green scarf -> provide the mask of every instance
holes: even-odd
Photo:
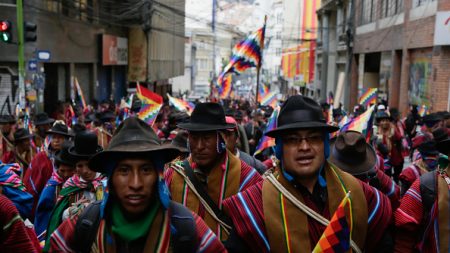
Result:
[[[157,203],[153,204],[148,211],[146,215],[140,218],[133,221],[128,221],[123,214],[123,212],[118,204],[114,202],[112,209],[112,232],[127,242],[133,241],[140,238],[146,236],[155,218],[160,206],[160,202],[158,200]]]

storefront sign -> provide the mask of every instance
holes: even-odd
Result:
[[[128,39],[126,38],[103,34],[102,37],[102,61],[103,65],[128,65]]]

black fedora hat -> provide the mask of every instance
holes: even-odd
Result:
[[[383,111],[378,111],[375,116],[375,117],[378,122],[382,120],[383,119],[387,119],[391,121],[392,119],[392,118],[386,111],[382,110]]]
[[[14,116],[12,115],[0,115],[0,124],[12,124],[16,123],[16,120]]]
[[[331,150],[331,154],[329,160],[332,163],[336,165],[341,169],[353,175],[359,175],[367,173],[374,169],[377,162],[377,158],[376,153],[373,147],[367,143],[364,136],[360,133],[356,131],[346,131],[338,136]]]
[[[105,111],[100,114],[100,120],[103,122],[108,122],[115,119],[116,118],[116,114],[115,116],[114,112],[110,111]]]
[[[69,149],[73,144],[73,143],[69,141],[65,141],[62,145],[62,146],[61,150],[56,153],[55,157],[55,161],[59,163],[71,166],[75,166],[75,161],[73,157],[69,153]]]
[[[209,103],[203,103],[197,104],[194,110],[191,115],[189,122],[185,123],[181,123],[177,125],[180,128],[190,131],[206,131],[223,130],[232,128],[235,126],[226,123],[225,114],[223,109],[221,105],[217,103]]]
[[[14,133],[14,142],[19,142],[21,140],[27,139],[32,137],[35,135],[28,133],[30,132],[26,129],[22,128],[18,128]]]
[[[136,155],[144,157],[151,157],[148,155],[153,154],[156,158],[165,163],[169,162],[178,156],[180,152],[179,149],[170,144],[162,144],[153,129],[143,121],[135,117],[130,117],[123,121],[116,130],[111,141],[106,149],[92,157],[89,162],[89,167],[98,172],[106,172],[107,168],[103,165],[108,162],[125,158],[130,155]]]
[[[430,140],[422,143],[417,147],[418,151],[423,155],[438,155],[439,153],[439,152],[436,147],[436,141],[434,140]]]
[[[57,122],[57,123],[54,124],[50,130],[45,133],[50,134],[57,134],[62,135],[68,137],[73,137],[73,135],[71,135],[68,128],[65,124]]]
[[[422,117],[422,122],[427,123],[433,123],[438,122],[444,119],[443,118],[441,115],[440,115],[436,113],[433,113],[426,115]]]
[[[89,159],[96,154],[102,151],[102,147],[98,145],[98,139],[97,135],[93,132],[89,131],[81,131],[75,135],[74,142],[74,144],[70,147],[68,151],[70,155],[74,157],[75,160],[87,160]]]
[[[328,125],[323,115],[322,110],[319,104],[311,98],[300,95],[296,95],[288,98],[281,108],[277,121],[277,128],[264,134],[271,137],[275,137],[286,130],[295,129],[304,129],[311,128],[320,129],[324,131],[330,133],[338,130],[339,128],[334,126]]]
[[[448,155],[450,152],[450,138],[446,128],[439,128],[434,131],[433,130],[433,135],[434,139],[436,142],[436,147],[439,152],[443,154]]]
[[[55,119],[51,118],[47,115],[48,114],[44,112],[42,113],[37,114],[35,118],[34,123],[35,126],[47,124],[53,124],[55,121]]]
[[[182,131],[179,131],[172,141],[172,145],[178,148],[181,152],[185,153],[189,153],[189,151],[187,145],[188,134],[186,131],[180,130]]]

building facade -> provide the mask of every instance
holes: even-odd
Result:
[[[406,115],[409,105],[426,105],[432,111],[448,110],[450,99],[449,89],[450,75],[448,68],[450,61],[450,9],[450,2],[445,0],[393,0],[389,1],[373,0],[357,0],[355,20],[356,24],[356,33],[354,43],[354,50],[350,94],[350,104],[354,105],[361,89],[372,87],[379,88],[379,99],[387,100],[389,106],[397,108]]]
[[[156,85],[161,80],[165,80],[184,71],[184,54],[179,55],[184,49],[184,35],[180,36],[175,31],[184,30],[184,17],[174,14],[176,9],[184,11],[184,1],[177,1],[171,5],[157,6],[141,5],[139,11],[148,10],[148,20],[131,18],[133,14],[125,15],[128,9],[124,7],[125,1],[82,0],[64,1],[58,0],[24,1],[23,12],[24,21],[33,22],[37,27],[37,41],[25,43],[25,60],[26,64],[25,89],[27,93],[37,94],[37,110],[52,113],[59,101],[68,101],[74,96],[72,87],[76,78],[80,85],[86,101],[112,99],[117,102],[126,95],[130,82],[140,81]],[[13,108],[18,101],[17,81],[18,67],[18,45],[0,43],[0,74],[2,78],[1,88],[10,92],[0,94],[0,106],[4,108],[1,113],[13,113],[8,107]],[[17,42],[17,7],[14,0],[0,0],[0,18],[13,22],[13,42]],[[143,41],[149,41],[149,44],[130,43],[129,37],[133,27],[140,32]],[[40,59],[39,54],[43,52],[49,55],[48,59]],[[173,20],[182,19],[174,26],[171,20],[167,21],[168,16]],[[140,55],[140,57],[130,57],[134,55]]]

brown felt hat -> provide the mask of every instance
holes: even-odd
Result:
[[[347,131],[340,134],[337,138],[332,148],[330,157],[329,161],[336,165],[341,169],[353,175],[359,175],[367,173],[374,169],[377,162],[377,158],[376,153],[373,147],[367,143],[364,136],[360,133],[356,131]]]
[[[171,144],[163,144],[154,131],[148,124],[136,117],[130,117],[123,121],[116,130],[107,148],[103,151],[98,153],[91,158],[89,162],[89,167],[95,171],[100,172],[106,172],[105,164],[112,161],[116,161],[119,159],[127,158],[127,156],[136,157],[136,156],[149,157],[151,156],[156,158],[165,163],[169,162],[178,156],[180,152],[179,149]]]

